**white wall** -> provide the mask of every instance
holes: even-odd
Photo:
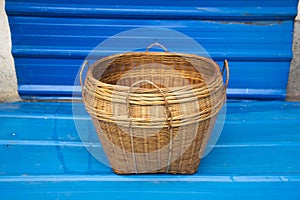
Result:
[[[289,81],[287,91],[287,100],[292,101],[300,101],[300,11],[300,4],[298,1],[298,14],[295,20],[294,27],[293,49],[293,59],[291,63],[291,65],[289,77]]]
[[[7,101],[16,101],[20,100],[19,96],[17,92],[17,82],[15,70],[14,62],[13,58],[11,54],[11,38],[9,26],[7,16],[4,9],[5,4],[5,0],[0,0],[0,102]]]

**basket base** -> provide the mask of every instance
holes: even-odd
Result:
[[[154,154],[151,152],[146,144],[160,144],[162,146],[169,143],[169,138],[167,137],[161,138],[157,137],[153,139],[152,137],[144,138],[135,138],[132,143],[127,133],[118,128],[115,123],[107,123],[95,118],[93,120],[95,126],[100,140],[106,153],[111,166],[116,174],[159,174],[157,173],[166,174],[194,174],[197,172],[201,156],[205,149],[212,128],[215,122],[216,117],[215,116],[195,124],[188,125],[180,128],[182,128],[184,139],[172,140],[173,147],[171,155],[174,157],[170,158],[168,149],[164,151],[157,151],[157,145],[152,150],[156,150]],[[136,153],[142,156],[137,156],[130,152],[133,143]],[[169,130],[162,129],[164,135],[167,135]],[[173,130],[177,134],[178,128]],[[150,155],[145,154],[146,149]],[[191,132],[195,132],[195,134],[191,134]],[[168,170],[166,166],[170,166]],[[149,141],[148,142],[149,138],[153,140]],[[169,163],[169,159],[170,159],[171,163]],[[176,159],[177,160],[171,158],[178,158]]]
[[[143,174],[178,174],[189,175],[197,173],[199,164],[198,162],[198,165],[190,166],[185,169],[177,170],[172,169],[172,167],[171,166],[167,173],[165,168],[159,170],[148,172],[142,172],[132,173],[132,171],[128,172],[112,168],[112,169],[115,174],[122,175],[126,175]]]

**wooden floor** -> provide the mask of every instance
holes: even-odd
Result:
[[[197,175],[137,175],[123,176],[115,175],[109,167],[105,166],[92,157],[80,141],[74,123],[81,120],[89,122],[88,118],[72,115],[72,103],[38,102],[4,103],[0,105],[0,185],[1,199],[134,199],[243,199],[247,198],[256,199],[300,199],[300,103],[260,101],[229,101],[227,105],[227,113],[225,126],[217,144],[210,154],[202,160]]]

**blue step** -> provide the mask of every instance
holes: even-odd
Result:
[[[0,104],[0,185],[1,199],[114,199],[170,199],[243,199],[247,198],[256,199],[270,198],[275,199],[300,199],[300,103],[272,101],[228,101],[227,106],[227,114],[224,129],[214,149],[202,160],[197,174],[191,175],[118,175],[114,174],[110,168],[100,163],[89,153],[81,142],[74,123],[80,121],[92,126],[90,119],[85,116],[73,115],[71,102],[29,102],[7,103]],[[74,103],[73,106],[83,106],[82,103]]]

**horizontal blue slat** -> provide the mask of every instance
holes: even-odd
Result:
[[[80,87],[73,87],[74,83],[74,78],[79,71],[82,60],[78,59],[67,59],[67,60],[43,58],[32,59],[26,58],[16,58],[15,62],[19,64],[16,66],[17,70],[23,76],[18,76],[19,88],[20,95],[38,95],[36,96],[46,95],[57,96],[62,95],[66,97],[71,95],[73,91],[80,94]],[[271,62],[263,61],[250,62],[234,61],[229,60],[229,65],[231,70],[230,87],[227,92],[229,98],[244,98],[246,94],[248,98],[271,99],[284,99],[286,91],[285,87],[280,80],[287,81],[289,70],[289,63],[284,61]],[[256,73],[258,71],[262,74],[268,75],[269,79],[264,78],[264,76],[257,76]],[[43,73],[45,69],[51,70],[54,73]],[[219,65],[222,65],[222,61],[218,61]],[[64,73],[67,69],[71,73]],[[35,78],[37,74],[39,74],[39,79]],[[39,66],[43,62],[43,67]]]
[[[250,60],[257,61],[275,61],[273,60],[282,61],[291,61],[292,53],[288,50],[283,47],[280,51],[280,45],[271,45],[267,48],[274,49],[267,52],[262,50],[257,50],[255,53],[255,47],[257,48],[261,47],[258,45],[248,50],[241,49],[241,52],[223,52],[217,49],[217,52],[213,52],[209,51],[211,57],[217,60],[221,60],[228,59],[236,61],[246,61]],[[80,58],[84,60],[92,50],[92,49],[66,49],[60,48],[62,49],[54,49],[56,48],[46,49],[50,47],[23,46],[15,46],[13,50],[13,55],[16,57],[47,58]],[[98,53],[102,55],[104,54],[109,55],[122,53],[125,51],[101,51]],[[192,52],[197,54],[201,54],[203,52]]]
[[[38,87],[38,85],[63,85],[70,86],[74,84],[74,78],[79,72],[80,66],[82,63],[82,59],[69,59],[39,58],[35,59],[23,58],[16,58],[15,62],[19,64],[16,67],[18,73],[23,75],[18,77],[18,81],[21,87],[26,87],[22,85],[34,85],[31,87]],[[257,89],[266,89],[281,90],[286,88],[279,80],[287,81],[289,70],[289,63],[284,61],[271,62],[269,61],[255,61],[251,62],[235,61],[229,60],[229,66],[231,71],[230,86],[242,88]],[[257,77],[257,71],[268,76],[271,79],[266,79],[261,76]],[[43,73],[45,69],[51,70],[54,73]],[[219,66],[223,66],[222,60],[218,61]],[[39,75],[39,79],[34,79],[38,73]],[[67,69],[70,73],[64,73]]]
[[[21,95],[26,99],[33,99],[38,96],[51,96],[51,98],[44,98],[46,99],[51,99],[52,97],[59,96],[64,96],[65,99],[77,98],[79,97],[80,99],[81,88],[78,86],[56,85],[20,85],[18,89]],[[261,89],[249,89],[237,88],[233,88],[231,89],[227,89],[227,94],[228,98],[238,99],[242,99],[246,96],[250,99],[285,99],[286,90],[284,89],[279,90]],[[30,95],[35,95],[35,97],[31,97]],[[72,94],[72,96],[69,95]]]
[[[226,3],[222,0],[207,1],[205,0],[188,0],[184,1],[178,0],[160,1],[160,0],[147,1],[131,0],[133,1],[121,0],[108,0],[104,1],[92,0],[88,0],[84,1],[80,0],[68,0],[68,3],[72,5],[75,4],[82,6],[87,5],[95,6],[98,5],[108,5],[131,6],[143,6],[147,7],[156,6],[164,7],[177,5],[181,7],[192,6],[217,6],[217,7],[226,5],[229,7],[241,7],[245,6],[254,7],[274,7],[274,9],[281,7],[285,7],[294,6],[297,4],[297,0],[290,0],[286,1],[276,0],[245,0],[242,2],[238,0],[227,0]],[[44,4],[46,1],[36,0],[7,0],[7,2],[26,3]],[[59,5],[64,3],[60,0],[47,0],[47,4],[55,4]]]
[[[148,26],[164,27],[179,31],[191,37],[201,44],[214,57],[240,58],[259,59],[290,59],[292,55],[290,49],[292,37],[291,33],[293,29],[293,22],[289,21],[279,22],[273,21],[262,24],[255,24],[259,22],[251,24],[230,22],[206,21],[178,21],[175,23],[171,20],[161,20],[158,22],[154,20],[105,20],[89,19],[88,26],[86,20],[82,19],[46,18],[10,17],[10,23],[12,27],[13,47],[14,56],[26,56],[45,57],[49,56],[56,57],[68,56],[84,58],[93,48],[105,39],[118,33],[132,28],[136,28]],[[129,37],[128,40],[123,40],[120,49],[102,49],[111,53],[124,50],[124,46],[130,48],[133,44]],[[178,49],[185,52],[192,51],[189,49],[182,49],[178,43]],[[170,51],[176,51],[176,49],[170,49]],[[184,40],[177,41],[184,43]]]
[[[66,177],[56,176],[32,177],[31,176],[20,179],[16,177],[9,178],[0,183],[2,190],[2,197],[6,199],[18,199],[26,197],[30,199],[111,199],[115,200],[120,199],[145,199],[149,200],[156,199],[178,199],[182,200],[189,199],[230,199],[264,199],[268,198],[277,199],[298,199],[300,196],[299,189],[299,176],[257,176],[247,177],[247,181],[251,177],[253,181],[249,183],[242,181],[246,178],[242,176],[210,176],[197,179],[191,183],[189,178],[174,176],[172,182],[168,181],[171,179],[165,179],[158,181],[159,177],[155,177],[148,179],[132,179],[141,181],[131,181],[128,183],[128,178],[122,177],[113,179],[95,175],[85,175],[83,176],[70,176]],[[18,187],[18,192],[13,191]]]
[[[191,7],[191,5],[177,7],[175,3],[171,6],[163,6],[161,5],[156,7],[142,6],[137,6],[133,5],[129,6],[111,5],[106,6],[101,5],[75,4],[54,4],[21,3],[7,2],[6,9],[9,15],[43,16],[48,15],[46,16],[65,17],[86,17],[109,18],[133,18],[137,19],[144,18],[160,18],[183,19],[181,18],[190,19],[237,19],[235,18],[244,19],[275,19],[282,20],[293,19],[297,11],[295,6],[296,2],[293,6],[269,7],[228,7],[228,5],[224,5],[217,7],[213,5],[215,7],[209,7],[199,3],[197,7]]]

